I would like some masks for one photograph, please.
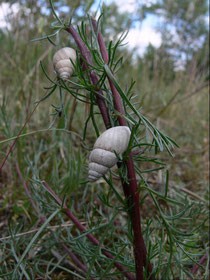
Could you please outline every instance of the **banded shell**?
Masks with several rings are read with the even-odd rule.
[[[117,163],[118,159],[114,151],[118,154],[123,154],[126,150],[128,146],[131,132],[127,126],[118,126],[109,129],[102,133],[95,143],[92,151],[89,158],[89,164],[88,177],[89,181],[95,181],[107,173],[107,171]]]
[[[68,47],[64,47],[56,52],[53,57],[53,62],[54,68],[58,76],[64,80],[66,80],[72,75],[73,71],[74,68],[72,63],[71,60],[75,63],[76,61],[76,53],[74,49]]]

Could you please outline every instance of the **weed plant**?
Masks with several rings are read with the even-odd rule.
[[[183,167],[183,158],[168,159],[175,153],[182,153],[172,149],[178,145],[160,129],[160,126],[171,135],[179,139],[182,145],[189,149],[193,147],[201,147],[206,136],[204,131],[201,137],[192,133],[191,128],[198,127],[200,110],[196,110],[194,120],[187,122],[190,127],[185,134],[177,128],[184,123],[182,111],[187,107],[201,107],[206,97],[198,97],[196,105],[183,103],[170,104],[170,89],[175,95],[178,89],[177,80],[173,81],[176,87],[159,85],[157,92],[153,93],[157,80],[133,84],[120,55],[125,33],[115,41],[106,42],[108,54],[108,63],[104,62],[103,57],[97,37],[103,16],[99,18],[96,31],[90,17],[78,24],[77,29],[80,38],[91,54],[92,64],[85,71],[82,66],[86,61],[77,47],[77,60],[74,66],[74,76],[65,82],[60,79],[54,79],[51,64],[51,52],[63,46],[62,36],[69,37],[68,30],[71,26],[58,17],[50,0],[51,7],[56,20],[51,26],[55,35],[46,36],[31,45],[37,52],[41,47],[45,56],[32,55],[33,63],[31,77],[38,68],[36,61],[41,61],[41,68],[45,76],[41,84],[45,84],[45,94],[40,99],[39,90],[39,72],[36,76],[36,84],[28,75],[17,89],[15,81],[5,87],[7,92],[15,92],[16,103],[11,102],[9,98],[2,98],[0,110],[2,145],[1,160],[5,158],[8,152],[8,142],[13,140],[23,126],[25,116],[30,114],[35,105],[37,108],[21,134],[12,153],[1,170],[1,195],[2,207],[1,212],[4,220],[8,216],[8,225],[2,220],[3,228],[0,249],[0,278],[5,279],[133,279],[136,271],[133,249],[134,236],[131,213],[133,205],[127,206],[128,199],[124,195],[120,179],[127,181],[127,168],[125,163],[130,151],[133,156],[140,199],[142,235],[147,249],[147,258],[144,268],[144,279],[208,279],[208,265],[207,202],[208,194],[202,189],[202,196],[197,196],[192,192],[183,192],[180,188],[190,176],[186,170],[190,169],[203,175],[195,177],[194,181],[201,189],[205,185],[204,168],[198,169],[200,161],[191,154],[192,160],[187,163],[189,167]],[[128,150],[120,161],[120,168],[115,168],[95,183],[88,183],[87,177],[88,156],[96,139],[105,129],[97,104],[98,88],[103,94],[110,118],[110,126],[119,125],[120,112],[116,108],[109,85],[108,78],[119,93],[125,113],[124,118],[132,132]],[[37,105],[31,103],[32,91],[29,97],[25,94],[35,83]],[[92,84],[89,73],[92,69],[98,78],[97,85]],[[139,79],[139,68],[135,66],[132,73],[135,80]],[[147,274],[149,262],[152,266],[152,275]],[[141,81],[148,76],[146,66]],[[115,266],[116,262],[123,267],[124,271]],[[53,46],[46,47],[45,39]],[[15,112],[15,121],[10,111]],[[173,114],[179,115],[173,120]],[[113,258],[107,257],[110,253]],[[50,49],[46,54],[45,49]]]

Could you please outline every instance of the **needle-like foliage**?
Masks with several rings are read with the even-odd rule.
[[[30,227],[26,222],[18,226],[15,222],[10,224],[10,236],[4,236],[0,239],[1,257],[0,276],[4,279],[56,279],[57,275],[63,279],[115,279],[133,279],[137,269],[135,265],[135,231],[133,227],[132,215],[134,206],[124,194],[120,183],[129,184],[127,161],[132,154],[137,180],[136,179],[140,200],[140,208],[144,210],[141,221],[142,233],[146,248],[144,267],[144,279],[195,279],[191,269],[196,264],[202,271],[207,270],[199,261],[207,248],[202,239],[198,240],[200,231],[206,227],[206,209],[201,202],[192,200],[178,191],[171,183],[167,164],[160,158],[160,152],[167,152],[171,157],[174,148],[179,145],[152,122],[148,116],[142,113],[141,102],[135,102],[135,81],[127,81],[126,87],[121,85],[118,78],[122,74],[123,57],[118,57],[119,49],[123,44],[127,33],[122,34],[116,41],[105,42],[109,61],[105,62],[98,40],[98,36],[103,15],[100,15],[96,31],[90,17],[79,25],[75,29],[83,45],[89,52],[90,58],[82,53],[80,48],[77,49],[77,56],[73,75],[69,80],[53,79],[51,73],[45,69],[44,62],[40,64],[48,84],[45,95],[37,102],[37,106],[49,100],[56,100],[59,104],[52,104],[52,120],[46,129],[35,131],[35,136],[43,132],[43,139],[30,144],[30,153],[21,157],[20,152],[14,161],[25,164],[21,170],[16,166],[19,176],[23,181],[28,196],[35,204],[34,209],[38,222]],[[106,176],[94,183],[87,182],[87,159],[95,140],[105,128],[102,120],[99,99],[103,101],[107,109],[108,120],[104,117],[105,123],[112,127],[119,125],[119,118],[125,120],[131,131],[129,146],[123,156],[116,155],[119,159],[118,169],[111,169]],[[58,17],[51,0],[49,5],[56,20],[51,26],[53,33],[32,41],[36,42],[47,40],[57,48],[54,38],[59,38],[61,32],[67,32],[71,27],[72,17],[68,24]],[[4,135],[8,137],[1,144],[16,139],[11,133],[11,120],[6,117],[5,102],[0,109],[0,117],[4,123]],[[72,130],[68,131],[68,118],[70,114],[68,98],[80,104],[78,115],[74,117]],[[117,110],[110,83],[118,92],[122,102],[123,114]],[[155,190],[153,182],[157,179],[157,173],[164,178]],[[20,141],[33,133],[25,131],[19,135]],[[69,254],[68,247],[73,254]]]

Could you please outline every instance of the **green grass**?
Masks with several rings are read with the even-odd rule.
[[[74,214],[129,271],[135,272],[132,245],[132,231],[128,220],[124,198],[118,174],[114,168],[111,184],[114,189],[103,179],[94,184],[87,183],[87,169],[89,152],[95,142],[96,134],[92,124],[88,121],[85,140],[83,138],[90,107],[78,101],[73,115],[73,98],[68,92],[64,93],[65,114],[55,119],[51,114],[56,112],[51,105],[59,106],[59,93],[57,89],[51,96],[40,104],[32,116],[0,174],[0,223],[1,227],[0,254],[0,279],[46,279],[88,279],[75,268],[75,264],[60,247],[61,240],[79,256],[88,269],[87,275],[93,275],[99,279],[122,279],[122,275],[113,265],[113,261],[105,257],[100,250],[88,241],[86,235],[80,233],[66,217],[43,186],[41,181],[46,181],[56,193],[65,200],[68,207]],[[205,83],[204,77],[188,72],[177,72],[172,80],[166,83],[163,77],[155,75],[148,79],[150,72],[146,64],[140,72],[135,60],[131,63],[129,54],[126,50],[116,53],[128,58],[117,74],[117,81],[125,91],[132,79],[137,81],[132,91],[137,95],[133,102],[138,102],[136,107],[161,130],[177,142],[180,147],[173,149],[173,159],[166,152],[156,155],[152,149],[144,154],[152,160],[136,156],[137,179],[140,191],[142,218],[142,226],[149,257],[152,263],[158,279],[174,279],[178,277],[183,280],[190,276],[192,268],[208,250],[208,188],[208,99],[206,87],[193,94],[198,89]],[[12,142],[11,138],[19,133],[28,115],[35,106],[35,101],[40,100],[45,94],[43,87],[51,86],[39,66],[40,57],[49,76],[54,79],[52,64],[52,58],[55,48],[50,48],[48,42],[30,43],[28,40],[42,36],[37,29],[31,31],[24,28],[1,36],[0,44],[1,48],[0,106],[0,159],[2,163]],[[26,194],[16,168],[17,162],[38,209],[38,215],[34,210]],[[206,261],[195,275],[194,279],[209,279]],[[166,169],[145,173],[141,171],[159,167],[154,161],[164,161]],[[104,129],[100,115],[96,114],[94,118],[101,133]],[[142,142],[146,141],[146,132],[142,125],[138,137]],[[37,217],[41,215],[48,219],[43,226]],[[73,117],[71,131],[67,130],[71,115]],[[61,35],[62,46],[69,39]],[[168,186],[165,170],[169,170],[169,179]],[[118,226],[114,225],[117,220]]]

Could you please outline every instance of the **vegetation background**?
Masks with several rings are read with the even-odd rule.
[[[135,13],[120,13],[116,2],[100,4],[103,8],[102,31],[106,41],[118,39],[118,34],[126,31],[134,24],[143,22],[150,13],[160,18],[157,28],[161,35],[161,45],[157,48],[150,44],[141,56],[136,49],[132,50],[125,45],[118,50],[118,57],[123,56],[124,64],[120,67],[117,78],[122,87],[126,88],[131,80],[136,81],[134,89],[140,110],[163,131],[178,143],[179,147],[173,151],[174,157],[170,157],[165,153],[159,154],[159,159],[167,163],[165,169],[170,171],[169,190],[177,200],[186,199],[196,206],[190,225],[186,225],[182,220],[176,222],[181,230],[187,231],[202,224],[197,233],[197,247],[191,250],[198,262],[208,251],[208,232],[207,217],[208,197],[209,142],[208,135],[208,99],[209,63],[208,4],[206,0],[169,1],[164,0],[147,3],[136,1],[137,8]],[[0,275],[1,279],[12,279],[6,274],[12,271],[25,246],[31,239],[30,231],[38,226],[37,219],[30,202],[26,195],[17,170],[18,165],[26,182],[33,189],[33,183],[38,177],[57,188],[61,188],[61,194],[68,192],[72,208],[76,209],[77,217],[89,226],[95,224],[93,220],[97,213],[104,210],[95,194],[106,193],[106,183],[102,182],[99,186],[81,185],[81,178],[85,178],[87,171],[87,162],[88,152],[82,147],[77,135],[83,136],[83,131],[89,108],[78,102],[76,103],[70,95],[66,95],[64,99],[66,118],[61,117],[54,120],[52,104],[58,106],[60,97],[56,93],[40,104],[27,124],[23,132],[26,136],[20,138],[0,174],[0,260],[1,264]],[[50,23],[54,21],[48,1],[1,1],[0,8],[7,3],[10,10],[6,17],[6,25],[0,29],[0,58],[1,64],[0,89],[0,164],[5,157],[12,142],[6,140],[18,134],[28,116],[34,107],[34,103],[44,95],[48,82],[40,67],[40,60],[51,77],[56,77],[52,65],[52,59],[55,49],[48,41],[30,42],[30,40],[52,33]],[[46,231],[40,242],[30,253],[27,262],[34,265],[34,279],[71,279],[61,266],[69,266],[61,259],[62,253],[50,248],[55,245],[50,238],[50,234]],[[94,1],[78,1],[53,1],[60,16],[68,18],[70,12],[74,9],[73,24],[78,24],[86,18],[87,13],[93,14],[100,5]],[[148,179],[155,191],[161,192],[165,181],[165,171],[161,169],[148,175]],[[157,211],[149,197],[145,197],[142,209],[143,223],[156,216]],[[63,31],[56,39],[59,46],[75,46],[71,37]],[[207,261],[196,273],[194,279],[208,279]],[[48,270],[49,278],[44,278],[44,271],[47,266],[43,259],[53,262],[60,260],[53,271]],[[91,148],[95,140],[93,128],[89,125],[89,130],[85,145]],[[48,130],[50,126],[59,129],[63,128],[66,119],[67,129],[75,133],[68,134],[64,131]],[[6,237],[25,232],[29,232],[16,240]],[[41,248],[47,251],[39,260],[37,251]],[[34,199],[42,197],[39,191],[33,193]],[[45,211],[46,199],[39,208]],[[146,162],[144,168],[151,168],[151,164]],[[98,122],[103,132],[102,122],[99,117]],[[187,279],[185,273],[178,279]],[[66,223],[65,219],[61,217],[60,222]],[[120,223],[125,222],[123,216]],[[54,256],[51,261],[50,252]]]

